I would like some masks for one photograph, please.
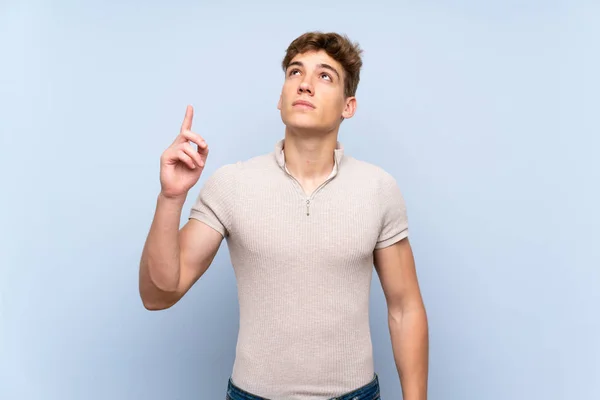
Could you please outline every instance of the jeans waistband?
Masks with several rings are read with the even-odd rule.
[[[375,374],[372,381],[361,387],[352,391],[330,399],[328,400],[376,400],[380,399],[380,388],[377,374]],[[228,383],[227,394],[227,400],[268,400],[270,399],[251,394],[236,386],[230,378]]]

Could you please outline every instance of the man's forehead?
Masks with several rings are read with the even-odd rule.
[[[298,54],[290,60],[290,63],[297,61],[299,61],[306,65],[307,64],[321,64],[325,63],[336,67],[337,68],[341,68],[340,64],[323,50],[319,50],[317,51],[309,51],[302,53]]]

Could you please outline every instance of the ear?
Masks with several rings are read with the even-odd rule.
[[[282,104],[282,95],[280,95],[279,100],[277,105],[277,109],[280,110],[281,110]]]
[[[348,97],[346,100],[346,104],[342,114],[342,117],[345,119],[351,118],[355,113],[356,111],[357,103],[356,98],[352,96],[353,97]]]

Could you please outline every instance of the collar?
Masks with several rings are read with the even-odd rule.
[[[284,148],[284,139],[282,139],[276,143],[274,155],[278,165],[282,169],[287,172],[285,161]],[[334,167],[332,172],[332,176],[336,174],[343,158],[344,152],[344,148],[341,142],[338,141],[334,150]]]

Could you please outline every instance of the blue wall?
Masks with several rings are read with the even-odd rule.
[[[431,329],[430,400],[600,399],[600,244],[600,143],[599,136],[600,6],[580,1],[520,1],[322,2],[225,2],[218,6],[189,1],[112,1],[87,5],[73,1],[42,2],[9,0],[0,4],[0,165],[2,188],[0,215],[0,398],[9,400],[222,399],[234,357],[238,315],[235,282],[225,243],[211,268],[176,307],[160,313],[144,310],[137,292],[138,260],[155,208],[160,154],[177,134],[187,103],[195,105],[194,130],[206,137],[212,150],[204,175],[189,195],[182,223],[205,178],[223,164],[271,151],[284,130],[276,106],[283,76],[279,66],[288,42],[303,32],[315,29],[347,33],[366,49],[356,117],[343,123],[340,138],[349,154],[383,166],[399,180],[408,205],[412,240]],[[371,315],[376,362],[385,399],[399,399],[400,387],[391,351],[383,293],[374,276]]]

